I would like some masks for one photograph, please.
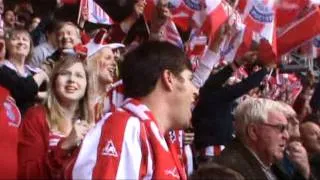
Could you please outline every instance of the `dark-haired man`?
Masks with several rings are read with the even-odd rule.
[[[191,67],[184,53],[177,47],[167,42],[150,41],[143,44],[136,49],[126,55],[123,63],[121,67],[121,75],[123,80],[125,97],[131,97],[125,101],[122,107],[112,114],[108,114],[100,121],[94,130],[100,139],[93,148],[97,147],[95,163],[94,167],[83,166],[83,170],[89,169],[93,169],[91,177],[101,179],[186,179],[186,174],[175,146],[164,136],[168,131],[174,129],[184,129],[190,125],[191,113],[192,106],[198,93],[198,89],[192,84],[192,76]]]

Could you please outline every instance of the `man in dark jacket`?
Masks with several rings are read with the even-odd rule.
[[[199,100],[193,112],[192,120],[195,133],[195,144],[197,149],[205,150],[209,146],[215,146],[226,145],[230,143],[232,139],[233,129],[233,117],[232,112],[235,106],[235,100],[247,93],[251,90],[259,86],[261,82],[268,73],[267,68],[263,68],[259,71],[252,74],[241,82],[233,85],[223,85],[229,78],[235,70],[239,67],[238,65],[245,63],[247,59],[240,59],[227,66],[217,73],[210,75],[204,86],[200,90]],[[250,59],[254,57],[246,57]],[[207,156],[202,158],[207,158]]]
[[[286,145],[289,138],[288,129],[288,122],[284,114],[279,110],[282,104],[268,99],[256,98],[248,98],[237,107],[235,111],[235,130],[237,138],[232,141],[225,149],[220,156],[216,157],[215,162],[235,170],[242,174],[245,179],[257,179],[268,180],[277,179],[277,177],[271,169],[271,166],[277,162],[283,159]]]

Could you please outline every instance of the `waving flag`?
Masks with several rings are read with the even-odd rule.
[[[239,11],[246,26],[245,37],[246,41],[244,41],[247,47],[251,47],[252,39],[260,43],[259,48],[260,54],[260,58],[267,60],[274,59],[277,55],[276,33],[275,31],[276,27],[275,20],[275,10],[274,6],[275,4],[275,0],[240,0],[238,7]],[[259,36],[254,36],[254,34],[259,34]]]
[[[172,19],[178,27],[183,30],[187,30],[192,27],[200,28],[204,32],[208,35],[213,35],[220,26],[222,24],[226,21],[232,12],[232,8],[229,4],[222,0],[197,0],[199,1],[191,0],[169,0],[168,7],[170,8],[172,15]],[[159,0],[147,0],[147,5],[145,13],[148,20],[151,20],[152,16],[157,4],[158,4]]]
[[[320,34],[320,11],[318,7],[314,7],[308,14],[301,18],[291,24],[287,28],[277,35],[278,51],[279,54],[284,54],[291,51],[292,50],[305,42],[305,41],[310,40],[319,34]]]
[[[87,11],[88,17],[87,17],[89,22],[99,24],[104,24],[109,25],[114,24],[114,22],[110,16],[97,4],[93,1],[95,0],[81,0],[80,5],[79,14],[82,15],[83,13],[81,12],[86,11]]]
[[[245,35],[246,27],[244,24],[238,23],[237,27],[234,27],[234,29],[229,36],[226,36],[221,46],[220,55],[220,61],[225,60],[223,61],[231,62],[238,56],[239,56],[243,55],[246,50],[248,50],[243,44],[245,40]]]
[[[168,20],[165,25],[164,30],[163,40],[167,41],[183,49],[183,42],[176,26],[172,20]]]
[[[207,36],[199,34],[197,34],[198,30],[194,29],[192,29],[190,35],[189,41],[187,43],[186,48],[186,52],[189,58],[190,58],[193,56],[197,56],[202,57],[204,54],[207,46],[208,38]]]
[[[302,14],[304,9],[309,5],[309,0],[281,0],[276,3],[276,14],[277,24],[277,28],[283,28],[297,19]]]

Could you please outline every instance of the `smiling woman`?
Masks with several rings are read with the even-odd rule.
[[[38,92],[38,88],[43,82],[48,80],[48,76],[41,69],[32,68],[26,64],[29,58],[33,48],[31,38],[28,32],[24,30],[12,30],[9,34],[5,41],[7,50],[6,51],[6,58],[0,67],[0,85],[1,85],[9,90],[16,102],[22,114],[23,114],[26,109],[31,106],[34,102]]]
[[[107,112],[111,109],[108,105],[110,101],[110,97],[107,96],[107,92],[115,84],[113,84],[117,78],[117,65],[115,60],[115,56],[112,50],[120,47],[124,47],[124,45],[119,43],[113,43],[107,44],[108,39],[109,35],[108,36],[108,31],[104,29],[100,29],[91,42],[87,46],[88,50],[87,69],[88,67],[90,88],[89,87],[90,101],[90,107],[92,108],[91,113],[92,117],[97,121],[101,118],[103,114]]]
[[[31,108],[27,111],[20,131],[18,148],[19,166],[19,177],[30,179],[34,178],[55,179],[64,179],[70,172],[68,167],[72,167],[73,160],[76,156],[78,147],[85,135],[91,127],[91,122],[88,116],[87,85],[88,75],[83,62],[76,57],[70,56],[66,56],[57,63],[53,70],[48,94],[48,98],[44,105],[39,105]]]

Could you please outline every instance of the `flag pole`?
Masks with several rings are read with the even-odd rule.
[[[148,34],[149,37],[150,35],[150,29],[148,23],[147,25],[147,20],[144,14],[140,15],[142,16],[144,23],[145,26]]]
[[[78,14],[77,23],[79,26],[81,17],[82,12],[83,2],[86,0],[80,0],[79,10]]]

